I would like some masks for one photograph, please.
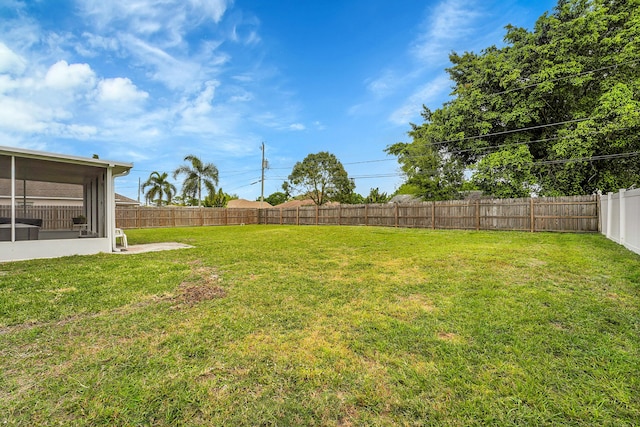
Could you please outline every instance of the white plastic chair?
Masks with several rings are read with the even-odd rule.
[[[117,243],[117,239],[120,238],[121,240],[121,244],[124,249],[127,249],[128,247],[127,237],[123,230],[119,228],[115,228],[115,233],[116,245]]]

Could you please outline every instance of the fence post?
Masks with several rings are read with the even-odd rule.
[[[300,223],[299,206],[297,206],[296,209],[296,225],[298,225],[299,227]]]
[[[435,212],[436,202],[434,201],[432,201],[432,229],[435,230]]]
[[[620,239],[620,244],[624,246],[626,242],[626,210],[625,195],[626,189],[619,189],[619,217],[620,221],[619,225]]]
[[[341,225],[341,204],[339,204],[338,207],[338,225]]]
[[[480,229],[480,219],[479,204],[479,200],[476,200],[475,206],[476,216],[476,231],[479,231]]]
[[[317,226],[319,223],[319,205],[316,205],[315,208],[315,225]]]
[[[612,213],[613,207],[613,194],[612,192],[608,192],[607,207],[607,216],[606,233],[606,237],[610,239],[611,239],[611,235],[613,223]]]
[[[364,207],[365,209],[364,217],[365,226],[368,226],[368,206],[366,203]]]
[[[600,233],[602,232],[601,215],[601,196],[600,194],[596,194],[596,208],[597,228],[598,232]]]
[[[394,214],[395,218],[395,227],[398,227],[398,203],[396,203],[395,206],[395,210]]]
[[[532,198],[530,198],[530,231],[533,233],[535,230],[535,222],[534,203],[534,199]]]

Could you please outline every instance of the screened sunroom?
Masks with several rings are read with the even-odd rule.
[[[64,155],[0,146],[0,261],[55,257],[78,254],[90,254],[115,250],[115,201],[114,180],[119,176],[127,175],[133,166],[129,163]]]

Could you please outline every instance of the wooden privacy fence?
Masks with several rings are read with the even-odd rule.
[[[351,225],[449,229],[581,232],[597,232],[599,227],[598,212],[599,197],[585,196],[546,198],[492,199],[429,202],[413,204],[380,204],[358,205],[304,206],[294,208],[243,209],[168,207],[116,207],[116,223],[119,228],[139,228],[254,224],[325,225]]]
[[[597,232],[599,224],[598,217],[598,197],[594,195],[569,197],[474,200],[430,202],[411,204],[332,205],[328,206],[304,206],[293,208],[274,208],[261,210],[260,224],[323,225],[354,225],[446,229],[534,231]]]
[[[119,206],[116,210],[116,227],[121,228],[148,228],[194,226],[233,225],[250,224],[259,224],[259,210],[252,208],[239,208],[233,209],[219,208],[177,207],[173,206],[165,207]]]
[[[42,229],[47,230],[72,229],[73,223],[72,218],[76,217],[82,214],[83,210],[82,206],[26,206],[26,208],[22,206],[16,206],[16,218],[43,219]],[[0,205],[0,217],[10,218],[11,214],[11,209],[10,205]]]

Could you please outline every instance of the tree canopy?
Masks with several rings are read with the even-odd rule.
[[[287,194],[283,192],[275,192],[264,198],[264,200],[272,206],[274,206],[287,202],[288,200]],[[259,199],[256,200],[259,201]]]
[[[142,191],[148,188],[145,194],[145,201],[155,203],[159,208],[165,201],[166,196],[166,204],[170,204],[173,196],[176,192],[176,188],[168,179],[168,175],[166,172],[160,173],[155,171],[150,174],[148,179],[142,184]]]
[[[288,183],[282,188],[290,189],[292,185],[298,190],[305,193],[313,200],[316,205],[321,205],[329,201],[341,201],[350,197],[356,185],[349,178],[347,173],[340,161],[332,154],[328,152],[320,152],[315,154],[310,154],[301,162],[297,162],[288,178]]]
[[[363,203],[372,204],[382,203],[386,203],[392,198],[388,194],[384,192],[380,192],[379,188],[377,187],[375,188],[371,188],[368,197],[364,198]]]
[[[413,125],[409,134],[412,142],[392,144],[385,151],[396,156],[407,178],[406,185],[425,198],[452,198],[466,186],[463,171],[470,176],[471,186],[500,197],[526,196],[534,193],[542,195],[571,195],[615,191],[640,182],[640,33],[640,0],[560,0],[553,12],[542,14],[531,31],[511,26],[506,27],[505,47],[489,47],[480,52],[451,53],[450,58],[453,65],[447,70],[453,83],[452,99],[433,112],[424,106],[422,125]]]
[[[202,204],[206,207],[226,207],[230,200],[238,199],[238,196],[234,194],[228,194],[223,191],[222,188],[219,188],[217,193],[211,191],[204,200]]]
[[[202,186],[204,185],[208,191],[208,195],[213,197],[215,194],[215,187],[218,183],[218,168],[212,163],[203,163],[201,159],[193,155],[187,155],[183,161],[191,163],[179,166],[173,173],[174,180],[180,175],[186,175],[182,185],[182,193],[184,198],[197,199],[197,205],[202,206]]]

